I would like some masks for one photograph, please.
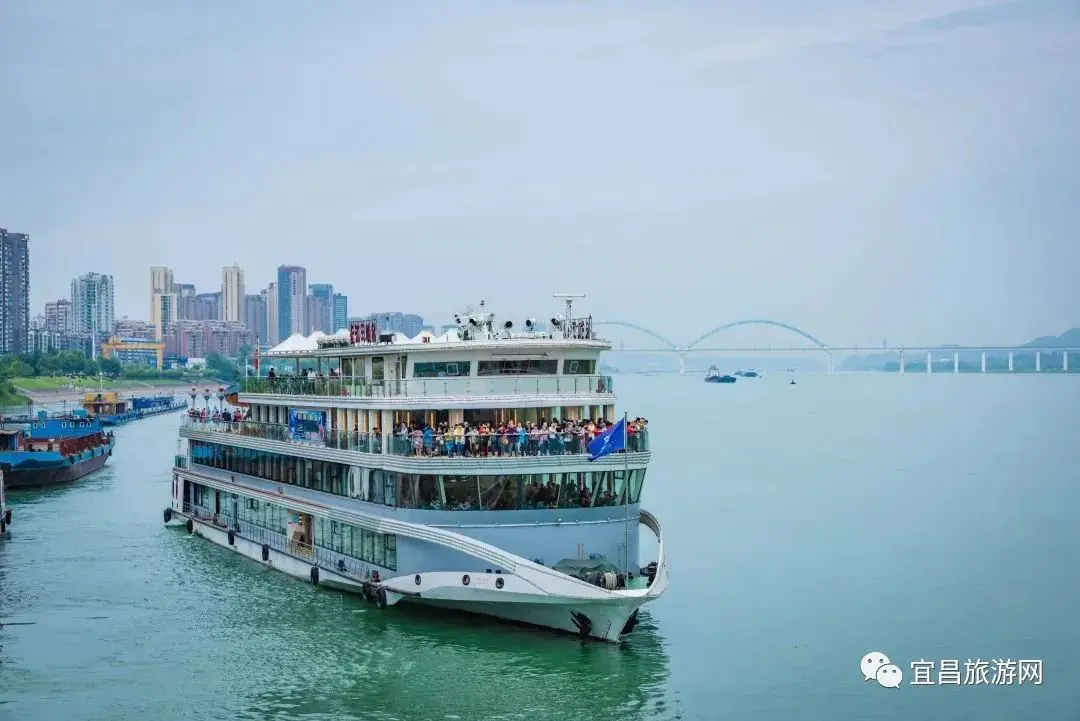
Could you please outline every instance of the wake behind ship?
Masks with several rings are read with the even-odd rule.
[[[76,481],[101,468],[111,456],[115,441],[112,434],[103,431],[99,421],[88,417],[85,412],[77,411],[67,415],[50,416],[44,410],[35,416],[4,419],[0,425],[0,468],[4,473],[6,489],[13,489],[51,485]]]
[[[383,607],[414,603],[477,613],[614,642],[635,630],[640,606],[663,595],[669,583],[660,521],[638,505],[650,456],[647,420],[618,417],[612,377],[596,374],[597,358],[612,345],[594,335],[591,318],[573,318],[570,297],[564,313],[551,318],[552,331],[542,331],[528,318],[521,333],[480,306],[457,316],[458,328],[440,337],[425,332],[414,338],[379,332],[373,321],[358,322],[332,336],[291,337],[255,361],[256,377],[244,379],[237,401],[248,409],[245,420],[227,423],[185,416],[179,433],[186,445],[177,457],[165,523],[183,523],[188,531],[305,581],[359,594]],[[641,567],[637,548],[642,525],[660,541],[656,559]],[[259,364],[274,364],[264,376]]]

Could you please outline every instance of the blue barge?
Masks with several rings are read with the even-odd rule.
[[[150,416],[177,411],[187,407],[187,400],[176,400],[174,396],[165,394],[153,396],[135,397],[129,400],[121,398],[117,392],[98,391],[100,392],[85,394],[82,404],[85,411],[98,420],[105,426],[121,425]]]
[[[115,442],[113,434],[103,430],[100,421],[90,417],[82,410],[71,414],[49,417],[44,411],[31,419],[6,419],[0,422],[0,467],[7,490],[74,482],[103,467],[112,453]]]

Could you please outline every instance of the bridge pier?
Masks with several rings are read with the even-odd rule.
[[[932,351],[927,351],[926,356],[926,373],[931,375],[932,371],[933,365],[932,355]]]
[[[981,351],[981,373],[987,373],[987,356],[986,351]]]
[[[954,352],[954,357],[953,361],[954,369],[954,374],[958,374],[960,372],[959,363],[959,352]]]
[[[1008,355],[1008,369],[1009,373],[1014,372],[1014,352],[1009,350]]]
[[[684,351],[679,351],[678,353],[679,373],[682,377],[686,375],[686,370],[685,365],[686,355]]]
[[[1068,373],[1068,350],[1063,351],[1063,372]]]
[[[1036,351],[1035,358],[1035,371],[1040,373],[1041,369],[1041,351]]]
[[[905,360],[904,351],[902,348],[899,353],[899,373],[904,374],[905,372]]]
[[[827,372],[831,374],[834,370],[834,363],[833,354],[830,352],[826,352],[827,362]]]

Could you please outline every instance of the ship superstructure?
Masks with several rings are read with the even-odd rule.
[[[573,317],[571,296],[564,313],[551,318],[551,330],[540,331],[535,319],[524,320],[522,332],[481,306],[456,315],[457,327],[440,336],[424,332],[414,338],[380,332],[372,321],[355,323],[333,335],[293,336],[256,360],[256,374],[242,381],[236,400],[247,409],[244,420],[226,423],[185,416],[166,520],[184,522],[189,531],[310,582],[360,593],[384,607],[407,601],[479,613],[614,641],[633,630],[639,607],[666,590],[667,573],[660,522],[638,505],[650,457],[647,422],[619,414],[612,378],[595,372],[599,357],[611,344],[595,335],[590,317]],[[642,524],[659,539],[659,557],[642,569],[636,549]],[[601,445],[626,449],[604,454]]]

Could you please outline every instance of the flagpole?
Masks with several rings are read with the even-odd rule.
[[[624,511],[624,537],[625,559],[624,578],[629,581],[629,505],[630,501],[629,492],[629,467],[628,426],[627,422],[628,418],[628,412],[624,409],[623,430],[624,477],[624,494],[625,498]]]

